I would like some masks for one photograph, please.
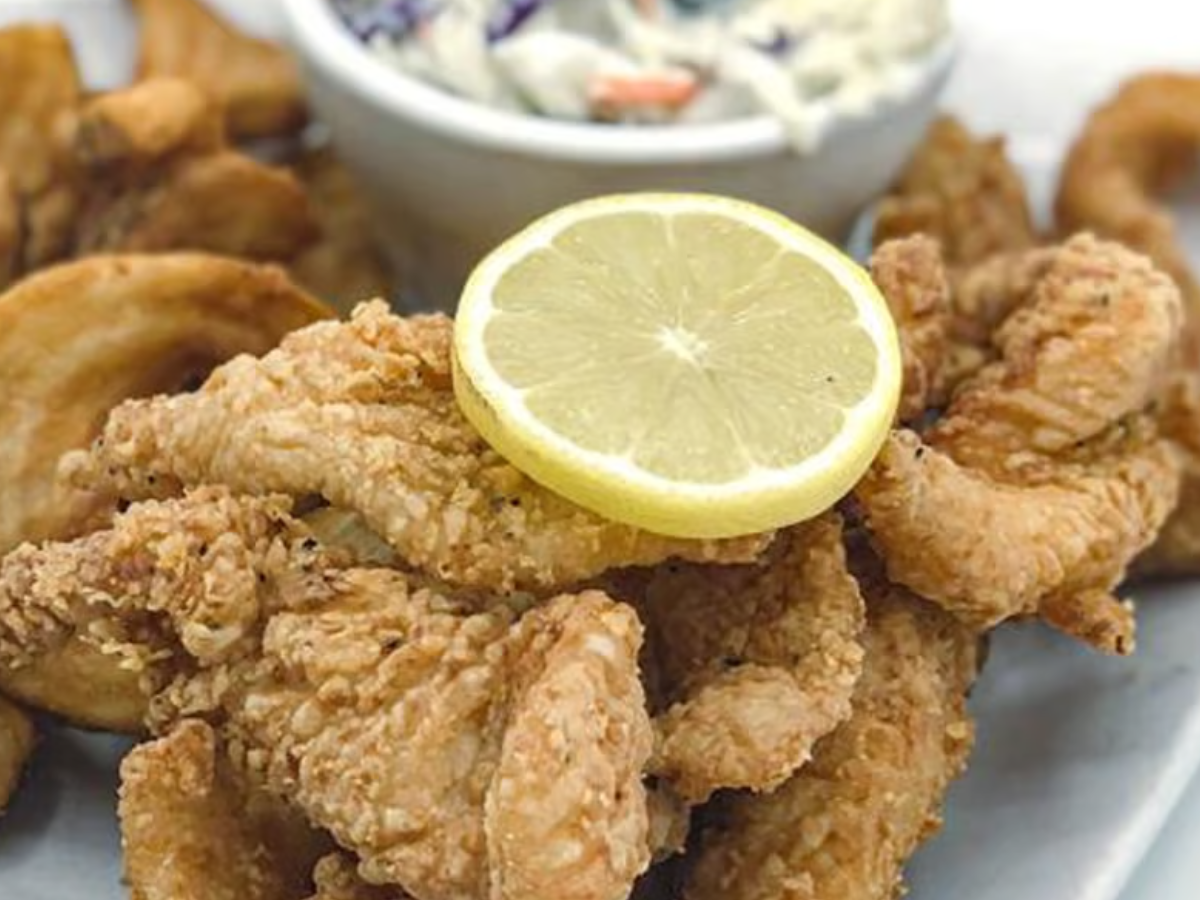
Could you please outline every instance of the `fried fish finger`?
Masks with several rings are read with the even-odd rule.
[[[34,743],[34,734],[32,724],[24,712],[0,695],[0,814],[4,811],[12,794],[16,787],[25,764],[33,749]]]
[[[295,900],[308,890],[310,872],[325,843],[301,820],[292,822],[279,804],[254,806],[219,756],[218,742],[210,726],[198,720],[184,721],[167,736],[135,748],[121,763],[120,814],[125,875],[133,900]],[[307,832],[308,851],[295,852],[298,841],[285,842],[279,838],[288,831]]]
[[[870,624],[865,635],[866,661],[849,720],[818,745],[812,762],[776,791],[767,795],[735,794],[716,802],[711,826],[704,832],[684,892],[685,900],[777,900],[782,897],[810,900],[888,900],[902,892],[901,869],[914,850],[940,827],[940,808],[949,783],[963,771],[973,742],[973,727],[965,707],[965,696],[977,673],[977,641],[973,633],[949,616],[897,590],[873,588],[868,594]]]
[[[359,858],[367,882],[402,887],[416,896],[516,900],[608,900],[625,896],[650,859],[648,809],[642,778],[652,750],[652,732],[637,667],[641,628],[634,610],[595,591],[559,597],[524,613],[497,601],[478,614],[448,593],[412,585],[405,574],[389,569],[341,569],[298,520],[289,517],[285,498],[238,498],[212,487],[173,501],[139,503],[114,519],[114,528],[70,542],[18,548],[0,563],[0,655],[32,653],[64,632],[82,634],[143,663],[152,681],[163,686],[150,705],[153,730],[165,734],[186,718],[203,717],[227,746],[234,770],[252,786],[288,799]]]
[[[888,240],[922,233],[939,241],[948,266],[956,269],[971,266],[995,254],[1030,249],[1038,240],[1022,178],[1008,159],[1002,138],[977,139],[958,121],[948,116],[936,121],[898,181],[878,207],[873,239],[876,247]]]
[[[849,715],[851,696],[861,668],[862,654],[859,638],[864,614],[857,584],[846,568],[840,519],[831,514],[783,533],[761,564],[746,566],[665,565],[655,570],[646,588],[643,606],[650,634],[650,645],[668,700],[667,710],[655,721],[661,737],[653,770],[691,804],[703,802],[716,790],[737,787],[769,792],[807,761],[813,745]]]
[[[159,494],[173,484],[224,484],[239,492],[322,496],[333,505],[361,513],[369,527],[387,540],[407,563],[443,580],[504,591],[515,587],[552,589],[582,581],[616,567],[654,564],[671,557],[718,562],[753,561],[770,539],[765,535],[714,541],[667,538],[603,519],[572,504],[523,476],[483,442],[458,409],[451,383],[451,320],[438,316],[398,318],[380,302],[361,306],[349,322],[313,326],[287,337],[279,349],[260,359],[243,357],[221,368],[197,393],[126,403],[114,411],[90,455],[72,457],[67,472],[80,484],[113,488],[124,497]]]
[[[998,358],[958,388],[945,414],[921,437],[905,431],[893,435],[854,493],[892,579],[941,604],[975,626],[985,629],[1008,617],[1039,612],[1052,623],[1107,651],[1122,653],[1133,650],[1133,620],[1128,608],[1110,595],[1134,557],[1152,542],[1179,497],[1179,462],[1174,449],[1159,434],[1147,412],[1162,387],[1163,374],[1175,349],[1180,317],[1179,292],[1147,260],[1120,247],[1082,235],[1053,252],[1051,262],[993,337]]]

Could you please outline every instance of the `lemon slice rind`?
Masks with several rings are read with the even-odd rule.
[[[500,245],[477,266],[464,289],[455,327],[454,387],[460,407],[490,445],[530,477],[563,496],[602,515],[658,533],[682,537],[719,538],[770,530],[810,518],[831,507],[854,487],[881,447],[898,403],[901,383],[900,344],[885,301],[867,274],[832,245],[775,212],[739,200],[703,194],[636,194],[608,196],[576,203],[545,216]],[[827,446],[789,467],[758,468],[726,484],[701,483],[664,478],[635,465],[628,458],[583,448],[548,426],[527,408],[521,391],[502,379],[488,354],[484,331],[497,311],[491,301],[493,291],[510,267],[577,223],[603,215],[648,210],[663,214],[723,212],[762,231],[784,248],[812,259],[856,301],[857,321],[878,351],[874,385],[857,405],[840,408],[846,421]]]

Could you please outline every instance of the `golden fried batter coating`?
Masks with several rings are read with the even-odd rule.
[[[250,798],[223,761],[211,726],[198,720],[186,720],[165,737],[136,748],[122,761],[119,808],[126,880],[133,900],[295,900],[308,889],[310,873],[316,857],[328,847],[300,818],[277,802]],[[289,839],[292,833],[301,835],[301,840]]]
[[[903,384],[897,417],[902,422],[917,421],[929,406],[943,403],[946,394],[945,369],[950,327],[950,291],[938,244],[930,237],[919,235],[884,242],[873,253],[870,263],[870,276],[884,295],[900,336],[903,366]]]
[[[201,255],[93,257],[33,274],[0,296],[0,371],[11,402],[0,405],[0,483],[6,500],[0,507],[0,554],[22,542],[74,536],[106,523],[116,504],[117,497],[71,490],[56,479],[57,461],[64,452],[88,446],[111,408],[128,397],[184,388],[199,381],[217,364],[242,352],[266,352],[286,333],[331,313],[290,283],[280,270]],[[0,688],[31,706],[52,711],[77,724],[120,731],[138,731],[147,701],[134,673],[81,642],[68,640],[16,669],[0,664]]]
[[[855,579],[847,572],[840,519],[832,514],[783,532],[761,564],[746,566],[663,565],[654,571],[647,586],[643,604],[650,634],[650,645],[668,700],[668,709],[655,721],[661,738],[653,769],[686,800],[698,804],[722,788],[774,789],[808,760],[813,744],[849,716],[851,695],[861,668],[862,651],[858,638],[863,625],[862,601]]]
[[[1148,72],[1128,80],[1108,102],[1093,112],[1072,146],[1062,170],[1055,208],[1059,227],[1066,235],[1081,230],[1093,231],[1147,254],[1180,285],[1189,306],[1189,318],[1200,324],[1200,290],[1181,244],[1173,217],[1159,196],[1195,167],[1200,144],[1200,74]]]
[[[996,253],[1028,249],[1038,242],[1022,179],[1007,158],[1002,138],[977,139],[959,121],[945,116],[935,122],[899,180],[878,208],[873,239],[876,247],[890,239],[922,233],[938,240],[948,265],[955,268],[973,265]]]
[[[0,553],[22,542],[78,535],[97,512],[96,499],[72,493],[54,479],[58,458],[69,450],[88,446],[110,409],[126,398],[191,387],[216,365],[241,353],[266,353],[288,332],[333,314],[290,282],[280,269],[195,254],[96,257],[41,271],[0,296],[0,368],[5,388],[14,401],[0,407],[0,481],[6,502],[0,505]]]
[[[652,732],[636,665],[642,629],[633,610],[594,591],[559,597],[522,615],[498,601],[475,615],[453,596],[410,584],[407,575],[388,569],[341,570],[279,498],[237,498],[212,487],[173,501],[141,503],[115,518],[113,528],[67,543],[19,547],[0,564],[0,659],[32,654],[65,633],[79,634],[143,665],[154,684],[170,680],[151,702],[151,725],[162,734],[190,716],[205,718],[228,748],[236,773],[273,794],[287,798],[360,859],[365,881],[402,886],[417,896],[536,900],[613,900],[625,896],[650,859],[648,808],[642,777],[652,751]]]
[[[1133,557],[1150,544],[1178,499],[1178,456],[1144,415],[1161,390],[1164,373],[1175,349],[1180,315],[1178,291],[1147,260],[1120,247],[1082,235],[1055,250],[992,340],[998,358],[958,388],[944,416],[921,437],[902,431],[892,436],[855,493],[891,577],[983,629],[1011,616],[1041,612],[1051,623],[1110,652],[1131,652],[1134,621],[1127,607],[1110,596]]]
[[[111,175],[142,174],[146,169],[176,155],[196,155],[212,153],[226,146],[226,136],[219,108],[194,83],[181,79],[161,78],[136,84],[126,89],[100,95],[89,102],[82,112],[75,140],[76,155],[85,167]]]
[[[892,434],[858,491],[874,541],[885,556],[889,575],[983,630],[1007,618],[1039,613],[1057,626],[1107,652],[1126,654],[1135,648],[1132,610],[1109,594],[1122,580],[1130,560],[1150,543],[1176,501],[1178,466],[1172,450],[1154,435],[1132,435],[1107,452],[1103,464],[1057,464],[1042,479],[1012,485],[961,465],[923,444],[915,434],[903,431]]]
[[[168,78],[152,80],[98,97],[86,106],[74,145],[77,162],[85,174],[85,204],[79,221],[73,225],[75,255],[117,251],[130,252],[202,251],[254,260],[288,260],[318,236],[318,226],[303,188],[290,171],[269,166],[225,146],[219,108],[193,83]]]
[[[32,752],[34,744],[34,733],[32,724],[24,712],[0,695],[0,814],[6,807],[9,799],[16,787],[26,761]]]
[[[703,836],[683,895],[688,900],[888,900],[901,893],[901,868],[916,848],[940,827],[939,809],[950,782],[962,772],[973,741],[973,728],[965,707],[965,696],[977,673],[976,641],[972,633],[945,614],[898,591],[874,589],[868,596],[871,622],[865,636],[866,662],[850,719],[817,746],[813,761],[773,794],[735,794],[716,802],[713,825]]]
[[[1200,145],[1200,75],[1192,73],[1146,72],[1127,81],[1110,100],[1094,111],[1075,141],[1063,166],[1055,207],[1059,228],[1065,232],[1087,229],[1119,241],[1150,256],[1182,288],[1186,315],[1184,343],[1175,373],[1178,380],[1162,399],[1162,429],[1182,450],[1185,462],[1185,477],[1178,508],[1164,526],[1158,541],[1138,562],[1138,572],[1153,575],[1191,574],[1200,571],[1200,443],[1196,439],[1200,410],[1200,288],[1181,241],[1173,214],[1162,196],[1195,166]]]
[[[388,540],[406,562],[440,579],[503,591],[515,587],[551,588],[572,584],[619,566],[654,564],[670,557],[719,562],[752,561],[767,543],[767,536],[708,541],[667,538],[599,518],[530,481],[487,446],[458,410],[451,384],[451,320],[437,316],[402,319],[390,313],[382,302],[360,306],[350,322],[317,325],[295,333],[262,359],[243,357],[221,367],[197,393],[128,403],[115,409],[90,457],[72,459],[73,478],[84,485],[110,485],[131,498],[159,492],[173,481],[191,485],[219,482],[244,493],[320,494],[336,506],[358,511],[373,530]]]
[[[356,863],[344,854],[331,854],[318,862],[313,874],[316,891],[308,900],[409,900],[408,895],[399,889],[370,885],[363,881],[356,871]]]

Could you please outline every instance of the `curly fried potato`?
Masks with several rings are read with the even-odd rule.
[[[191,254],[183,255],[95,257],[50,269],[27,279],[0,297],[0,381],[8,401],[0,405],[0,481],[6,502],[0,506],[0,553],[22,542],[74,536],[108,520],[116,499],[72,490],[56,480],[57,459],[66,451],[89,445],[111,408],[126,398],[186,388],[199,383],[214,366],[240,353],[261,353],[273,347],[285,333],[330,315],[330,311],[292,284],[280,269]],[[25,669],[0,672],[0,685],[27,702],[88,726],[127,730],[136,729],[145,705],[134,674],[117,668],[114,661],[70,643]]]
[[[139,77],[176,76],[197,82],[223,104],[230,135],[239,139],[286,135],[298,131],[308,120],[298,73],[293,61],[281,48],[242,34],[196,0],[133,0],[141,25]]]
[[[1189,305],[1189,318],[1200,318],[1200,288],[1190,268],[1172,216],[1159,196],[1195,167],[1200,144],[1200,74],[1149,72],[1127,81],[1109,101],[1094,112],[1073,145],[1064,165],[1054,208],[1059,226],[1064,233],[1089,229],[1145,253],[1178,282]]]
[[[389,297],[394,294],[395,279],[373,234],[364,198],[348,171],[340,164],[331,150],[327,148],[303,156],[293,170],[306,190],[321,232],[321,236],[288,264],[293,276],[309,290],[347,313],[356,302],[375,297]]]
[[[23,225],[18,241],[16,275],[61,257],[68,247],[78,198],[70,164],[69,140],[83,92],[67,36],[60,28],[47,25],[21,25],[0,29],[0,169],[6,171]]]

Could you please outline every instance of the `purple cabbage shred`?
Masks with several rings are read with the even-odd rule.
[[[379,35],[398,40],[407,36],[436,11],[431,0],[386,0],[366,6],[352,0],[334,0],[335,8],[349,29],[362,41],[369,41]]]
[[[546,0],[507,0],[499,10],[487,27],[486,37],[489,43],[495,43],[510,36],[522,27],[525,22],[545,5]]]

